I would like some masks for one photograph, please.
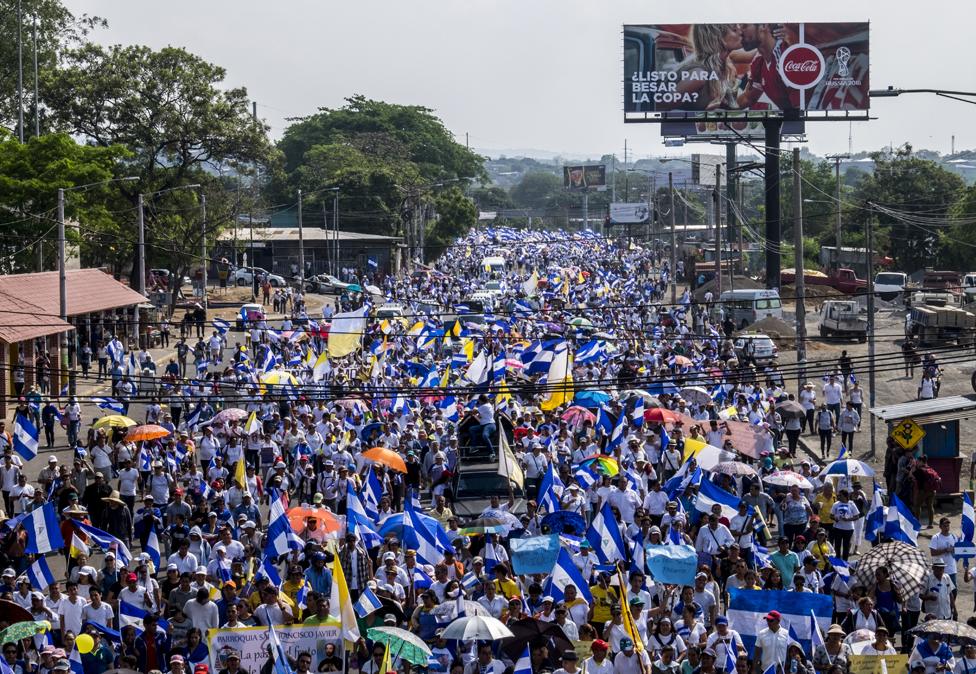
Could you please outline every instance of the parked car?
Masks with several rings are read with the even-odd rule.
[[[970,272],[965,275],[962,283],[966,303],[976,301],[976,272]]]
[[[266,318],[262,304],[250,303],[242,305],[235,321],[235,329],[239,331],[249,330],[252,324],[263,322]]]
[[[805,270],[803,275],[805,284],[810,285],[820,285],[832,287],[844,294],[851,295],[864,292],[867,284],[866,280],[857,278],[856,274],[852,269],[840,268],[826,273],[814,270]],[[781,275],[781,283],[785,285],[795,283],[796,273],[792,270],[782,270]]]
[[[271,285],[276,288],[286,286],[286,281],[282,276],[271,273],[264,269],[255,267],[239,267],[232,271],[229,277],[229,282],[241,287],[253,284],[253,276],[256,271],[259,280],[267,277]]]
[[[756,334],[741,335],[734,340],[734,347],[740,360],[751,358],[754,363],[758,365],[767,365],[773,362],[778,356],[778,348],[772,339],[768,335],[756,333]]]
[[[827,300],[821,306],[818,325],[819,333],[822,337],[828,337],[832,335],[855,337],[861,342],[865,342],[867,337],[867,312],[858,302],[851,300]]]
[[[349,288],[350,284],[341,281],[337,278],[328,274],[319,274],[305,280],[305,291],[319,294],[341,294]]]
[[[874,290],[878,298],[887,301],[895,300],[899,294],[904,292],[909,282],[907,274],[902,272],[879,272],[876,276],[874,282]]]

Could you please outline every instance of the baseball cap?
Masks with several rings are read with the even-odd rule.
[[[728,618],[725,616],[717,616],[715,620],[715,624],[718,625],[728,625],[729,623]]]
[[[619,643],[621,650],[629,650],[634,648],[634,644],[633,640],[628,637],[622,637]]]
[[[609,647],[607,642],[600,639],[595,639],[591,644],[591,650],[598,650],[607,651]]]
[[[134,573],[129,573],[126,577],[126,581],[129,582],[137,582],[138,578],[136,574]]]
[[[178,654],[174,654],[170,657],[169,662],[171,663],[175,662],[184,663],[184,657]]]
[[[775,620],[781,620],[781,613],[776,610],[772,610],[766,614],[765,619],[766,621]]]

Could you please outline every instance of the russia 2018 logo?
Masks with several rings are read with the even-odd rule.
[[[813,45],[800,43],[790,46],[783,53],[779,61],[778,67],[781,78],[786,85],[795,89],[807,89],[813,87],[824,77],[826,70],[825,60],[821,51]]]

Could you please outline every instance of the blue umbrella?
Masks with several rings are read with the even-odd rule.
[[[453,542],[443,528],[439,521],[430,516],[417,512],[421,520],[435,535],[440,543],[446,547],[453,547]],[[395,534],[400,540],[403,540],[403,513],[397,513],[386,518],[383,523],[378,533],[384,537],[391,533]]]
[[[655,382],[648,385],[645,390],[652,395],[661,395],[666,394],[673,395],[678,393],[679,391],[678,387],[673,382]]]
[[[597,409],[610,402],[611,396],[607,393],[602,391],[584,390],[576,393],[573,402],[577,405],[590,409]]]
[[[579,514],[575,512],[562,510],[553,512],[548,514],[542,519],[541,524],[548,527],[551,532],[556,533],[571,533],[575,535],[583,535],[587,528],[584,518]]]
[[[366,425],[360,432],[360,436],[361,440],[366,441],[370,438],[371,433],[375,430],[381,428],[382,424],[381,422],[375,422]]]
[[[850,459],[839,459],[828,465],[822,474],[829,474],[844,475],[854,477],[874,477],[875,473],[873,469],[865,463],[858,460]]]

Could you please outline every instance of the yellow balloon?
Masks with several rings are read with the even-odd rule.
[[[94,647],[94,640],[89,634],[81,634],[76,639],[75,644],[80,654],[85,654],[91,652]]]

